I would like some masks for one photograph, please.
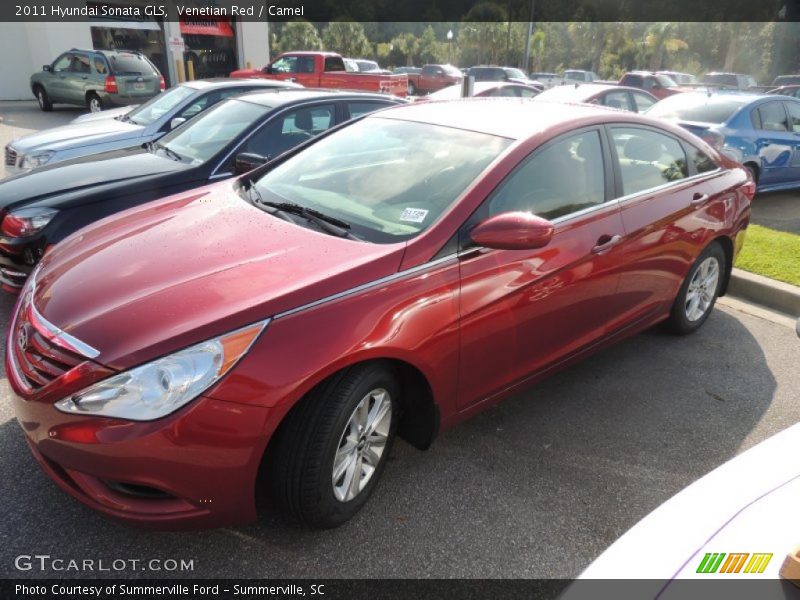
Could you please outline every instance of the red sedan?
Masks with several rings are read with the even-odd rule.
[[[49,252],[26,284],[13,317],[6,348],[6,370],[16,395],[16,414],[35,457],[61,488],[91,507],[124,521],[161,528],[217,526],[255,519],[257,491],[270,491],[277,505],[312,526],[331,527],[350,519],[366,501],[380,478],[396,434],[424,450],[438,433],[573,361],[662,321],[677,333],[692,333],[703,324],[726,285],[748,222],[754,184],[745,170],[680,128],[639,115],[601,108],[498,99],[434,102],[385,110],[332,132],[247,174],[132,209],[80,230]]]

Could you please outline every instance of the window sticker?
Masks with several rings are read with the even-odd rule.
[[[416,223],[422,223],[426,218],[429,211],[427,210],[415,208],[405,208],[400,216],[400,221]]]

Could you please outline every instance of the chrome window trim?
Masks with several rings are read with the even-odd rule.
[[[278,313],[273,316],[273,320],[275,320],[295,314],[318,306],[333,301],[376,287],[416,274],[443,264],[450,261],[455,261],[458,257],[458,253],[453,253],[435,260],[401,271],[389,275],[322,298],[289,310]]]
[[[698,181],[704,178],[710,178],[711,176],[715,176],[723,172],[722,167],[718,167],[715,170],[697,174],[675,181],[666,183],[656,187],[636,192],[631,194],[625,195],[615,199],[615,201],[621,204],[630,200],[646,195],[661,192],[688,182]]]

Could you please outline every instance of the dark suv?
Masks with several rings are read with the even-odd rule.
[[[59,56],[52,64],[44,65],[42,71],[31,76],[31,89],[43,111],[51,111],[54,103],[62,103],[86,106],[94,113],[112,106],[123,106],[145,102],[165,89],[165,80],[156,67],[141,53],[122,50],[91,50],[73,49]]]

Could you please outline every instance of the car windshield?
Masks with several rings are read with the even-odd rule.
[[[665,75],[655,75],[655,77],[658,82],[662,87],[667,88],[676,87],[677,83],[670,77]]]
[[[657,103],[647,111],[648,116],[685,121],[719,124],[726,122],[745,102],[741,99],[733,97],[709,97],[705,95],[699,97],[683,94],[668,98]]]
[[[182,159],[197,164],[204,162],[221,150],[246,129],[253,126],[257,121],[270,111],[272,107],[235,99],[230,99],[219,104],[191,120],[185,127],[181,127],[169,133],[160,139],[156,147],[166,147],[169,151]]]
[[[180,85],[172,88],[158,95],[127,114],[128,119],[133,122],[140,125],[148,125],[155,121],[180,103],[196,91],[191,88]]]
[[[506,147],[512,140],[486,134],[417,122],[371,117],[351,125],[319,141],[268,172],[255,183],[260,196],[267,202],[295,203],[347,222],[356,236],[375,243],[394,243],[412,238],[433,224]]]
[[[508,77],[513,78],[523,79],[527,79],[524,73],[520,69],[512,68],[506,68],[505,71]]]

